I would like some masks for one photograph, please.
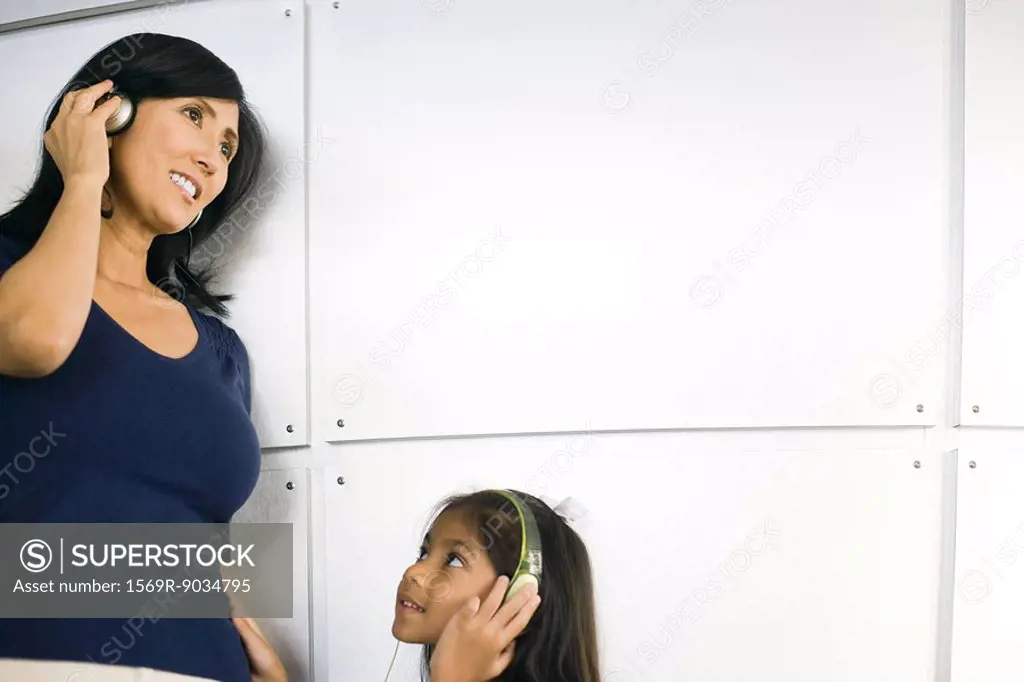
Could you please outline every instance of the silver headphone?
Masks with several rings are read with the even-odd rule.
[[[112,89],[97,100],[96,106],[98,106],[115,96],[119,98],[119,104],[118,108],[107,120],[105,124],[106,131],[108,136],[115,136],[125,131],[134,121],[136,112],[136,108],[132,99],[117,89]]]

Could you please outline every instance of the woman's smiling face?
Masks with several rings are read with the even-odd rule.
[[[186,97],[171,99],[144,99],[139,103],[135,121],[123,134],[111,139],[111,177],[115,195],[119,203],[158,233],[174,233],[191,223],[201,209],[210,204],[223,190],[227,182],[229,163],[237,152],[238,140],[239,110],[237,102],[212,98]]]

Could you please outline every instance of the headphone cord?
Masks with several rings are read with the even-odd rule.
[[[387,682],[388,677],[389,677],[396,658],[398,649],[401,642],[396,640],[396,645],[391,662],[389,665],[388,671],[385,678],[384,682]]]

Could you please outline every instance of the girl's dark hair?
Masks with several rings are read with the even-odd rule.
[[[266,139],[262,124],[246,97],[236,72],[208,49],[190,39],[155,33],[134,33],[110,43],[90,58],[65,86],[51,106],[43,130],[47,130],[57,116],[62,99],[69,92],[111,79],[117,88],[136,102],[145,98],[207,97],[234,100],[239,106],[238,154],[232,159],[224,191],[204,208],[200,221],[191,229],[192,250],[205,242],[218,230],[224,219],[245,200],[254,189],[263,169]],[[147,276],[154,284],[174,289],[176,298],[221,316],[229,315],[224,302],[233,299],[228,295],[214,295],[207,288],[212,276],[210,267],[194,271],[184,263],[190,248],[189,234],[184,230],[173,234],[156,236],[148,253]],[[63,178],[52,157],[41,142],[41,162],[35,180],[16,205],[0,217],[0,232],[31,248],[44,230],[63,192]]]
[[[540,588],[541,603],[516,643],[513,660],[496,681],[501,682],[600,682],[594,594],[590,560],[585,544],[576,532],[544,502],[530,495],[513,490],[529,507],[535,517],[541,538],[543,557],[543,572]],[[449,512],[459,512],[468,524],[477,529],[477,538],[499,575],[512,576],[518,565],[521,537],[518,515],[508,500],[500,494],[488,490],[449,497],[439,503],[433,518]],[[428,679],[433,646],[425,645],[422,665],[422,678]]]

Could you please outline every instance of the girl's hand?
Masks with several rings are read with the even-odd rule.
[[[107,80],[84,89],[69,92],[64,98],[54,121],[44,135],[44,146],[53,158],[62,176],[65,185],[81,180],[102,186],[109,177],[109,149],[105,126],[106,120],[116,111],[120,101],[118,97],[113,97],[95,108],[97,100],[112,89],[113,81]]]
[[[505,604],[501,603],[509,581],[506,576],[500,576],[482,605],[478,597],[471,598],[448,622],[438,642],[430,662],[431,682],[483,682],[499,676],[512,661],[515,638],[522,632],[540,603],[540,598],[536,593],[536,586],[530,585],[522,589]]]
[[[243,618],[233,617],[232,621],[241,635],[249,662],[253,682],[288,682],[286,670],[276,653],[252,618]]]

